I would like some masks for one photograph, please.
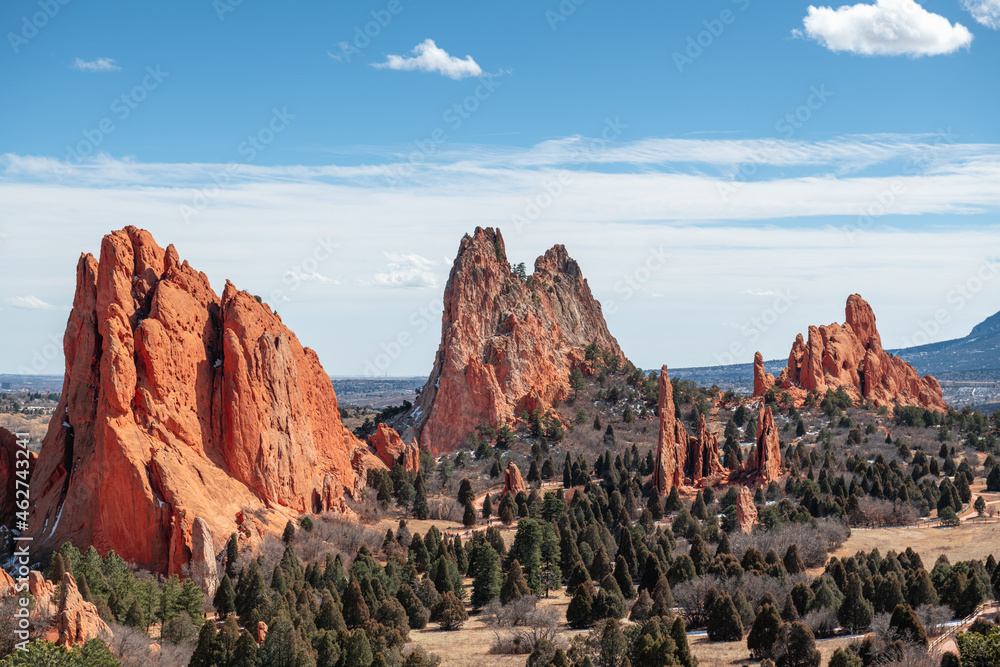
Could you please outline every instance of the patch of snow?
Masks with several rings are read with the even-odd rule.
[[[214,363],[214,368],[219,368],[222,364],[222,359],[217,359]]]
[[[62,424],[63,427],[67,428],[71,428],[71,424],[67,421],[63,421]]]

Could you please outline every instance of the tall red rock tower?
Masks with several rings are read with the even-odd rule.
[[[467,443],[477,426],[510,424],[525,411],[547,410],[555,399],[567,396],[570,371],[576,366],[585,366],[585,347],[592,343],[625,363],[625,357],[607,327],[599,304],[593,297],[579,267],[562,245],[556,245],[535,261],[533,274],[521,278],[509,263],[500,230],[476,228],[474,235],[463,237],[445,289],[441,343],[430,375],[411,412],[403,439],[418,438],[421,448],[437,453],[451,451]]]
[[[352,456],[368,451],[341,423],[335,392],[314,351],[304,347],[265,304],[227,283],[221,298],[212,290],[206,276],[180,261],[173,245],[162,250],[147,231],[130,227],[104,236],[99,261],[87,253],[79,259],[75,297],[64,338],[66,369],[61,401],[51,421],[31,483],[34,506],[30,524],[37,554],[55,550],[65,541],[94,546],[102,553],[112,549],[129,561],[158,572],[179,573],[190,560],[195,519],[202,518],[219,544],[238,528],[237,519],[249,511],[296,513],[341,508],[343,494],[357,488]]]

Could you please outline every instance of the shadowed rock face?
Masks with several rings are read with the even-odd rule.
[[[30,490],[36,503],[31,521],[35,547],[41,552],[54,550],[65,541],[94,546],[102,553],[113,549],[125,559],[158,572],[179,573],[192,557],[192,526],[197,516],[205,520],[199,547],[214,535],[220,543],[238,528],[237,515],[247,520],[246,510],[285,513],[341,508],[344,491],[356,488],[351,453],[362,444],[341,424],[335,392],[315,353],[302,345],[267,306],[227,282],[221,298],[212,290],[206,276],[180,261],[173,246],[161,249],[147,231],[130,227],[104,236],[99,261],[87,253],[78,260],[76,292],[64,339],[66,367],[62,398],[48,429]]]
[[[780,451],[781,443],[771,409],[761,404],[758,416],[757,429],[757,439],[754,459],[747,462],[747,469],[755,483],[765,486],[771,482],[779,479],[781,472],[781,456]]]
[[[775,382],[774,375],[765,371],[764,362],[762,354],[759,351],[755,353],[754,362],[754,391],[753,396],[758,397],[763,395],[774,386]]]
[[[403,439],[418,438],[421,448],[437,453],[452,451],[468,441],[478,425],[498,426],[513,423],[524,411],[547,410],[556,398],[563,399],[569,392],[568,380],[571,370],[577,366],[588,373],[584,348],[591,343],[626,362],[616,340],[609,333],[598,302],[593,297],[577,263],[571,259],[563,246],[557,244],[536,260],[533,273],[527,281],[517,276],[506,258],[504,242],[499,230],[476,228],[474,235],[463,238],[445,290],[441,342],[431,373],[414,406]]]
[[[17,509],[17,503],[15,478],[28,482],[28,476],[36,466],[36,455],[32,452],[27,454],[28,459],[18,456],[18,451],[23,451],[17,443],[17,438],[15,434],[0,427],[0,526],[7,528],[13,526]],[[0,540],[0,553],[7,553],[7,544],[3,543],[1,539],[6,538],[6,532]],[[21,462],[20,469],[18,465],[19,458]],[[19,470],[24,472],[18,476]]]
[[[788,364],[775,382],[782,391],[787,391],[799,405],[811,390],[821,397],[828,391],[841,387],[856,400],[868,398],[876,407],[897,405],[918,406],[937,411],[947,410],[940,385],[931,375],[920,377],[913,367],[898,357],[890,356],[882,348],[874,314],[868,303],[855,293],[847,299],[845,323],[816,327],[810,325],[806,341],[799,333],[790,353]],[[755,362],[755,396],[757,388],[756,367]]]

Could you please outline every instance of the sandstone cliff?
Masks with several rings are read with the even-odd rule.
[[[336,394],[314,351],[304,347],[265,304],[227,283],[220,299],[204,275],[180,260],[174,247],[160,248],[148,232],[131,227],[104,236],[99,261],[87,253],[78,260],[76,293],[64,338],[66,369],[61,401],[51,421],[32,480],[34,545],[41,556],[69,540],[80,546],[93,545],[102,553],[113,549],[125,559],[158,572],[177,573],[191,560],[193,524],[201,516],[209,530],[198,537],[202,552],[212,539],[220,545],[252,513],[290,514],[341,508],[343,493],[357,488],[351,455],[362,445],[340,422]],[[274,516],[279,531],[284,519]]]
[[[463,238],[445,290],[441,342],[431,373],[414,406],[404,438],[418,437],[421,448],[437,453],[452,451],[468,441],[478,425],[498,426],[513,423],[524,411],[547,410],[555,399],[564,398],[569,393],[568,381],[571,370],[578,365],[587,371],[584,348],[592,343],[625,363],[625,359],[615,339],[609,333],[598,302],[593,297],[577,263],[571,259],[563,246],[557,244],[536,260],[533,274],[523,279],[516,274],[507,259],[503,238],[498,230],[476,228],[474,235]]]
[[[887,354],[882,348],[874,314],[870,305],[855,293],[847,299],[845,323],[809,328],[807,341],[799,333],[790,352],[788,364],[776,380],[777,388],[790,394],[799,405],[809,391],[814,392],[821,398],[827,391],[842,387],[854,400],[869,399],[876,407],[897,405],[922,407],[937,411],[947,410],[940,385],[931,375],[920,377],[915,369],[900,358]],[[755,395],[757,386],[755,369]]]

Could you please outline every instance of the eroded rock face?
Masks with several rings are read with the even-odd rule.
[[[667,495],[671,489],[682,485],[689,437],[682,423],[676,419],[672,385],[669,379],[667,365],[662,365],[659,377],[659,397],[658,402],[659,424],[659,433],[652,484],[662,496]]]
[[[379,423],[376,432],[368,437],[367,441],[369,446],[373,448],[378,456],[390,470],[397,464],[401,464],[406,469],[414,473],[419,472],[419,448],[416,442],[404,443],[396,431],[384,423]]]
[[[504,472],[504,482],[501,496],[509,492],[513,498],[520,492],[527,492],[527,487],[516,464],[511,460]]]
[[[780,440],[771,409],[761,404],[758,416],[757,429],[757,439],[754,459],[748,462],[747,468],[756,483],[766,485],[773,481],[777,481],[781,474],[781,467]]]
[[[191,559],[194,517],[203,517],[212,535],[228,535],[238,529],[236,518],[243,510],[288,514],[341,508],[344,492],[357,488],[351,453],[364,446],[341,424],[335,392],[314,351],[304,347],[267,306],[228,282],[220,299],[211,288],[206,276],[180,261],[173,245],[162,250],[147,231],[131,227],[104,236],[99,261],[89,254],[81,256],[77,269],[77,288],[64,339],[66,370],[61,401],[51,421],[32,482],[34,546],[41,556],[67,541],[96,547],[102,554],[112,549],[127,560],[160,573],[178,574]]]
[[[84,600],[79,592],[75,580],[71,574],[65,572],[62,580],[60,605],[56,618],[56,627],[58,634],[57,644],[68,646],[81,645],[92,639],[102,637],[109,638],[113,637],[110,627],[101,619],[95,605]]]
[[[418,438],[421,447],[436,454],[451,451],[466,443],[479,425],[497,426],[513,423],[524,411],[545,410],[569,393],[568,378],[575,365],[587,371],[584,347],[593,343],[625,364],[625,357],[608,330],[599,304],[593,297],[577,263],[570,258],[564,246],[556,245],[536,260],[533,274],[526,280],[518,277],[507,260],[503,238],[498,230],[476,228],[474,235],[463,238],[445,290],[442,323],[442,339],[431,373],[414,406],[403,439]]]
[[[746,486],[740,488],[736,503],[737,515],[737,522],[741,531],[749,534],[758,523],[758,512],[754,503],[753,495]]]
[[[753,396],[756,397],[762,396],[775,385],[775,380],[774,375],[765,371],[764,362],[762,354],[758,351],[754,357],[754,389]]]
[[[842,387],[854,400],[869,399],[876,407],[897,405],[918,406],[937,411],[947,411],[939,382],[930,375],[920,377],[913,367],[898,357],[891,356],[883,350],[872,309],[859,295],[855,294],[847,299],[845,323],[808,328],[808,340],[799,333],[792,347],[787,365],[775,383],[789,393],[798,404],[804,402],[807,392],[815,392],[821,399],[827,391]],[[756,369],[755,365],[755,395],[756,391]]]
[[[726,471],[719,460],[719,452],[718,435],[708,431],[706,419],[702,414],[699,419],[697,438],[689,438],[689,450],[685,467],[686,475],[692,486],[697,487],[703,485],[705,479],[725,475]]]
[[[193,520],[192,533],[192,544],[191,567],[192,577],[209,598],[213,597],[220,583],[214,540],[208,524],[204,519],[197,517]]]

